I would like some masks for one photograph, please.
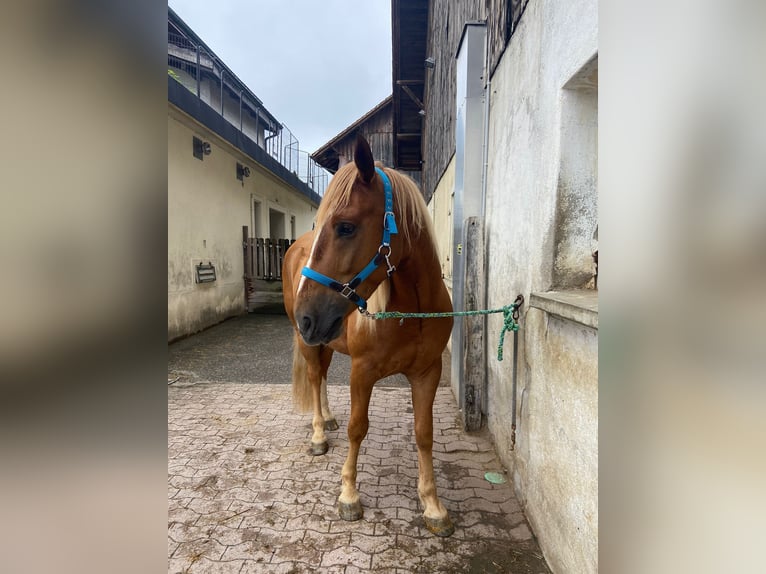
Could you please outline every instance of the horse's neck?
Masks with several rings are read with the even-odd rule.
[[[403,257],[397,270],[392,276],[392,297],[408,307],[434,312],[451,310],[451,303],[441,273],[441,268],[436,251],[429,237],[426,235],[415,241],[410,252]],[[411,297],[416,294],[416,298]]]

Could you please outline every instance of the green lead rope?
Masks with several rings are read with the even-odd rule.
[[[511,304],[497,309],[451,312],[425,313],[406,313],[395,311],[371,313],[364,313],[367,317],[378,320],[387,319],[398,319],[402,320],[410,318],[443,318],[459,316],[465,316],[486,315],[499,313],[503,313],[503,326],[500,335],[497,353],[498,362],[503,360],[503,352],[504,340],[506,332],[511,331],[517,332],[520,326],[514,317],[514,312],[519,305],[515,304]]]

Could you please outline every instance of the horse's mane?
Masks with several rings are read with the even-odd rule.
[[[397,227],[404,240],[407,249],[411,248],[414,242],[423,232],[427,233],[430,243],[435,251],[436,242],[430,215],[423,197],[417,184],[408,176],[376,162],[376,166],[382,169],[391,181]],[[318,209],[315,228],[320,229],[330,215],[350,202],[352,190],[358,173],[355,163],[350,162],[339,169],[332,179]],[[385,311],[390,295],[390,280],[384,280],[368,300],[368,305],[371,311]],[[375,321],[369,320],[360,323],[367,329],[374,329]]]
[[[435,246],[434,233],[432,227],[430,215],[418,185],[409,177],[377,162],[376,166],[382,169],[391,181],[394,199],[394,211],[396,215],[397,226],[408,247],[412,246],[413,241],[425,230],[428,234],[431,241]],[[320,204],[317,214],[316,225],[317,229],[321,228],[331,213],[347,205],[350,201],[352,191],[358,172],[354,163],[350,162],[339,169],[334,176]]]

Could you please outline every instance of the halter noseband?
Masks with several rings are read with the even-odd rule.
[[[367,306],[366,300],[356,293],[355,289],[374,272],[384,259],[387,266],[387,274],[389,278],[396,269],[389,260],[391,253],[390,236],[398,233],[393,210],[393,199],[391,182],[387,175],[381,169],[376,167],[376,171],[380,176],[384,184],[385,208],[382,240],[377,252],[367,266],[348,282],[342,284],[306,266],[301,271],[302,275],[339,293],[344,297],[356,304],[360,312],[365,311]]]

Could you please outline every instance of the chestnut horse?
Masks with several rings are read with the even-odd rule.
[[[371,311],[432,312],[452,312],[451,300],[443,282],[428,210],[417,185],[407,176],[375,164],[368,142],[358,135],[353,162],[342,166],[332,179],[319,207],[314,231],[304,234],[287,251],[283,266],[283,291],[286,311],[295,328],[293,372],[293,396],[299,409],[313,408],[311,454],[322,455],[328,449],[324,423],[337,426],[326,399],[326,375],[334,351],[351,355],[351,411],[348,423],[349,452],[342,470],[342,485],[338,503],[339,515],[345,520],[358,520],[363,513],[356,484],[358,451],[369,427],[368,410],[373,386],[379,379],[402,372],[410,382],[419,466],[418,491],[427,528],[436,535],[449,536],[454,530],[447,511],[437,495],[433,470],[432,447],[433,441],[432,408],[442,369],[441,357],[451,332],[452,318],[393,320],[375,320],[367,316],[368,300]]]

